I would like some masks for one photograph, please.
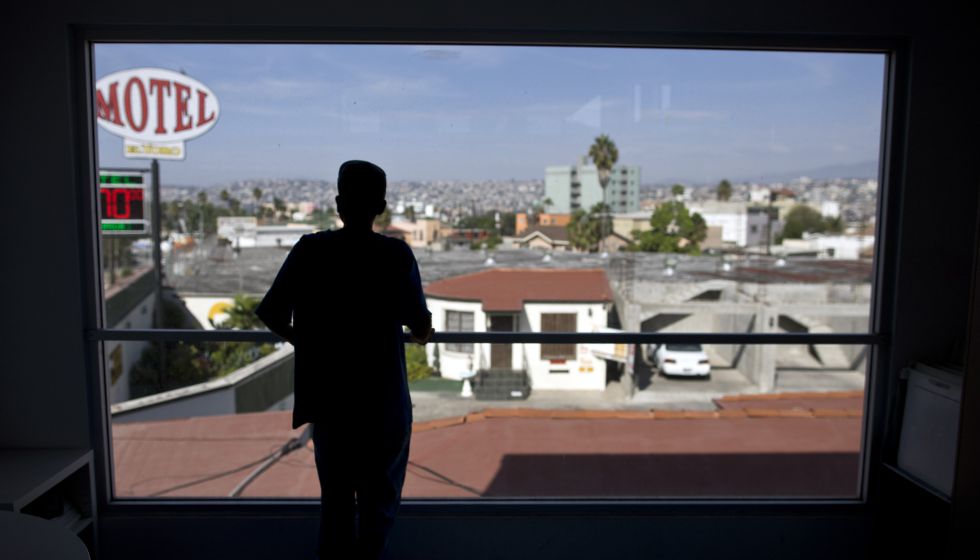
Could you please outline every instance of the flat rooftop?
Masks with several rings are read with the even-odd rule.
[[[829,283],[861,284],[871,282],[872,268],[870,261],[831,260],[806,257],[787,257],[784,266],[778,266],[776,257],[745,255],[733,261],[731,271],[723,271],[721,256],[695,256],[652,253],[613,253],[605,260],[597,253],[553,252],[547,261],[542,251],[530,249],[489,251],[471,250],[433,251],[417,248],[415,252],[424,284],[446,278],[496,268],[534,268],[557,269],[605,268],[610,279],[615,281],[626,267],[632,266],[634,282],[683,283],[718,279],[754,283],[824,284]],[[182,250],[170,255],[166,267],[166,283],[182,294],[265,294],[288,252],[285,248],[244,248],[237,255],[229,246],[220,246],[212,243]],[[668,258],[676,261],[673,275],[664,275]],[[496,263],[489,267],[484,263],[490,255]]]
[[[700,497],[719,496],[854,497],[858,493],[862,398],[856,393],[810,393],[720,398],[717,411],[622,411],[495,409],[415,424],[404,496],[410,498],[541,497]],[[225,497],[267,456],[304,429],[290,430],[290,412],[270,412],[113,425],[116,492],[119,497]],[[319,494],[311,443],[283,457],[246,487],[242,497],[316,498]]]

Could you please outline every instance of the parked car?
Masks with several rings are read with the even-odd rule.
[[[666,376],[694,376],[710,378],[710,363],[707,355],[700,344],[662,344],[656,347],[648,349],[648,356],[656,369]]]

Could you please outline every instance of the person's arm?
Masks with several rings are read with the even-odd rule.
[[[256,310],[256,314],[270,330],[291,343],[295,342],[294,330],[292,322],[299,269],[305,239],[304,235],[291,250],[271,286]]]
[[[411,329],[410,337],[413,342],[424,346],[431,338],[432,334],[434,334],[434,330],[431,325],[431,314],[425,316],[424,323],[418,325],[418,329]]]
[[[412,341],[423,346],[429,341],[434,331],[432,327],[431,314],[427,307],[422,287],[421,278],[417,263],[410,249],[406,244],[409,262],[409,272],[402,302],[404,311],[403,318],[404,324],[410,328]]]

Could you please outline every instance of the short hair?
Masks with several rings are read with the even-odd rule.
[[[349,160],[340,166],[338,176],[338,193],[345,199],[355,204],[370,204],[384,200],[386,195],[386,175],[383,169],[370,162],[358,160]]]

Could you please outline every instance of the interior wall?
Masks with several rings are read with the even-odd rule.
[[[887,243],[896,248],[895,290],[884,303],[894,310],[893,321],[883,326],[894,342],[884,350],[888,368],[877,373],[891,379],[908,360],[959,360],[964,344],[974,246],[978,180],[975,90],[965,86],[976,51],[972,36],[974,19],[940,3],[832,0],[794,4],[776,0],[658,2],[611,0],[602,4],[552,0],[533,2],[506,0],[458,2],[447,0],[337,2],[278,1],[132,3],[119,0],[79,3],[62,0],[38,0],[6,8],[0,36],[4,88],[0,119],[4,219],[0,220],[2,324],[0,375],[0,446],[73,447],[90,445],[89,420],[96,410],[86,389],[85,302],[90,298],[80,255],[73,104],[69,65],[72,55],[71,33],[80,25],[105,25],[116,33],[177,24],[176,32],[193,34],[196,24],[255,31],[282,25],[295,30],[281,39],[311,37],[311,27],[322,26],[336,30],[424,28],[431,39],[488,38],[484,30],[512,30],[515,40],[537,38],[548,32],[587,42],[589,37],[638,40],[699,34],[709,43],[713,33],[885,37],[907,41],[910,51],[908,146],[896,148],[906,173],[900,208],[888,219],[901,227]],[[600,518],[591,526],[578,519],[406,519],[399,528],[404,557],[441,546],[466,548],[468,557],[482,552],[474,543],[493,543],[519,559],[529,544],[548,558],[552,551],[588,551],[596,548],[566,548],[598,534],[611,547],[680,552],[679,546],[718,547],[727,539],[769,558],[791,546],[796,557],[808,551],[791,543],[801,543],[842,556],[869,543],[861,523],[839,516],[811,524],[806,518],[723,519],[708,516],[653,523],[643,517]],[[138,532],[142,550],[155,550],[163,557],[213,557],[222,543],[221,555],[250,551],[257,535],[248,522],[184,516],[154,523],[160,531],[146,532],[147,519],[106,517],[102,542],[111,544],[106,557],[126,558]],[[309,527],[284,519],[276,525],[292,527],[284,536],[302,535]],[[433,543],[446,534],[448,545]]]
[[[3,328],[0,343],[0,447],[89,447],[89,404],[87,392],[81,266],[78,250],[77,210],[73,164],[72,105],[69,96],[69,67],[67,26],[60,16],[35,13],[26,18],[6,18],[0,36],[0,68],[4,68],[0,134],[0,184],[3,191],[3,217],[0,221],[0,254],[3,259],[0,289]]]
[[[557,517],[534,515],[430,516],[401,515],[395,524],[389,547],[390,557],[402,560],[566,560],[574,558],[595,558],[625,560],[648,560],[652,558],[789,558],[804,560],[851,559],[868,558],[868,544],[863,536],[868,530],[867,520],[857,515],[839,516],[757,517],[731,514],[708,519],[687,515],[644,517],[599,516]],[[195,519],[195,530],[214,538],[173,539],[187,528],[187,520],[174,516],[152,517],[155,531],[172,537],[168,546],[161,547],[158,541],[146,533],[147,518],[107,519],[105,530],[114,535],[105,545],[106,557],[154,559],[230,557],[230,551],[242,552],[237,558],[308,558],[315,543],[316,519],[287,518],[275,516],[226,519]]]

